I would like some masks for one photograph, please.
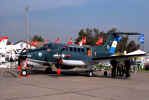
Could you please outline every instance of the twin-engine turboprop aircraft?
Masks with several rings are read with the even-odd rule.
[[[55,69],[59,69],[57,70],[64,69],[71,69],[77,66],[77,67],[86,66],[88,70],[88,75],[91,76],[93,75],[93,71],[97,70],[96,69],[94,65],[92,64],[99,63],[100,60],[117,60],[121,59],[126,60],[130,57],[145,55],[143,54],[125,55],[114,55],[118,42],[122,39],[122,35],[142,35],[139,33],[109,33],[108,36],[107,40],[103,45],[97,46],[93,46],[81,45],[83,46],[76,45],[72,45],[56,43],[50,43],[46,44],[42,47],[38,49],[32,50],[27,50],[26,52],[22,52],[20,55],[20,59],[21,57],[25,57],[28,58],[29,62],[43,63],[43,64],[47,63],[50,64],[48,69],[51,71],[54,69],[52,65],[55,65]]]

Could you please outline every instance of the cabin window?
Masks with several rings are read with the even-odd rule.
[[[78,50],[79,53],[81,51],[79,47]]]
[[[77,51],[75,47],[74,50],[75,53]]]
[[[85,51],[84,48],[81,48],[81,52],[84,52]]]
[[[71,48],[73,47],[70,47],[70,51],[71,53],[73,49]]]

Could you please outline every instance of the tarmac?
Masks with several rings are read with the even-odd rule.
[[[101,72],[95,73],[98,75],[95,77],[87,77],[86,75],[70,74],[58,76],[55,74],[43,74],[42,72],[34,73],[28,77],[17,78],[8,73],[2,69],[0,69],[0,100],[149,100],[149,72],[137,72],[136,74],[132,74],[132,76],[128,79],[119,79],[107,78],[103,77]]]

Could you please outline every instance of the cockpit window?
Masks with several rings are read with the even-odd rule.
[[[44,46],[40,48],[42,49],[40,50],[46,50],[47,49],[46,46]]]
[[[87,51],[91,49],[89,48],[87,48]]]
[[[63,48],[62,51],[66,51],[66,48]]]
[[[68,51],[68,48],[66,48],[66,51]]]

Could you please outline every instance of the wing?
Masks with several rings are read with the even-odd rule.
[[[96,58],[92,58],[92,60],[94,63],[102,60],[115,60],[113,59],[118,60],[123,60],[136,57],[142,56],[146,56],[146,53],[142,53],[144,54],[132,54],[124,55],[114,56],[116,55],[112,56],[100,57]]]

